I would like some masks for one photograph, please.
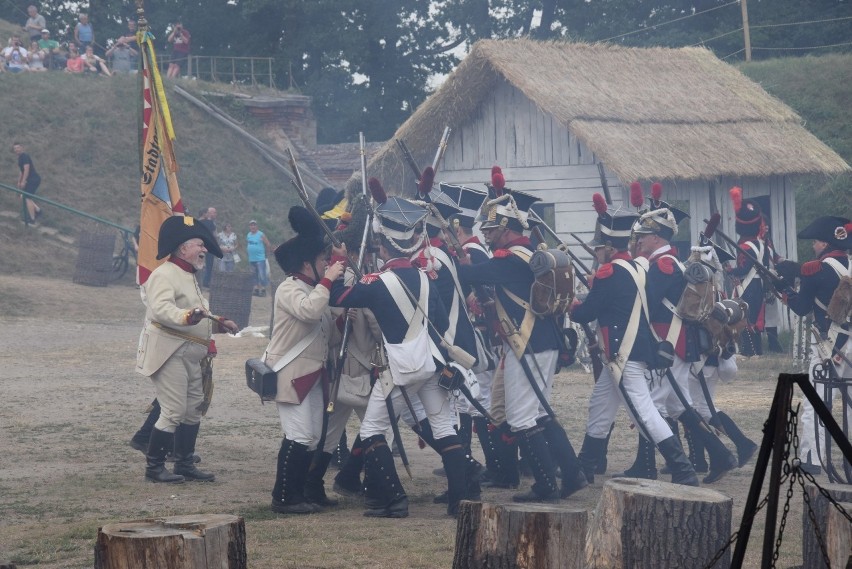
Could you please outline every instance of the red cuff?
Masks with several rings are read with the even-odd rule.
[[[324,286],[329,290],[331,290],[332,286],[332,282],[327,278],[323,277],[319,282],[318,285],[320,285]]]

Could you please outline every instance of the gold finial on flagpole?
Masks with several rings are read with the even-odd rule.
[[[140,32],[148,32],[148,24],[147,20],[145,16],[144,5],[144,0],[135,0],[136,5],[137,19],[137,27]]]

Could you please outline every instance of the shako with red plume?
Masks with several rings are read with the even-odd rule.
[[[375,202],[379,205],[386,203],[388,198],[386,193],[379,180],[374,177],[368,178],[368,186],[372,197]]]
[[[620,208],[611,211],[603,195],[599,193],[594,193],[592,200],[595,211],[598,215],[596,223],[594,239],[588,243],[591,248],[609,246],[619,250],[624,250],[628,247],[633,225],[638,218],[636,213]]]
[[[435,172],[431,165],[424,169],[418,182],[418,197],[422,199],[425,196],[431,191],[435,176]]]
[[[630,184],[630,200],[631,204],[638,209],[643,205],[644,201],[644,196],[642,187],[640,182],[635,181]]]
[[[735,229],[738,235],[749,238],[758,236],[764,227],[761,209],[758,203],[751,199],[743,198],[743,191],[740,187],[734,186],[729,191],[735,213]]]

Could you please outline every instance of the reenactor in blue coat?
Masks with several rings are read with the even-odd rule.
[[[697,476],[678,439],[653,403],[646,379],[646,371],[656,365],[657,344],[646,316],[647,305],[640,292],[645,288],[646,274],[644,266],[633,259],[628,251],[632,227],[639,217],[634,213],[623,210],[609,211],[601,194],[595,194],[594,201],[598,217],[595,238],[590,244],[600,265],[595,275],[587,298],[572,309],[571,319],[582,324],[597,320],[602,351],[608,361],[596,383],[590,399],[586,433],[579,458],[587,477],[593,477],[595,468],[605,458],[607,438],[619,407],[623,402],[640,431],[640,454],[648,454],[643,448],[656,446],[665,459],[674,483],[698,486]]]
[[[551,321],[536,317],[529,308],[529,295],[534,276],[529,264],[533,249],[530,239],[523,234],[536,224],[529,216],[529,209],[539,198],[520,192],[501,188],[502,195],[484,204],[481,230],[493,254],[492,258],[482,263],[461,266],[459,272],[463,283],[471,285],[493,285],[495,290],[495,306],[504,346],[502,361],[506,420],[530,465],[535,481],[530,492],[514,495],[514,501],[556,501],[561,497],[567,497],[588,484],[580,469],[576,455],[564,429],[546,410],[533,385],[534,381],[545,400],[550,395],[558,356],[559,340],[556,328]],[[562,473],[562,486],[560,490],[556,474],[557,463]]]
[[[797,235],[802,239],[813,239],[813,249],[817,260],[802,264],[799,290],[795,293],[790,286],[785,292],[785,302],[790,309],[802,317],[812,312],[816,330],[812,333],[810,370],[812,382],[814,367],[819,364],[826,364],[834,367],[838,377],[849,378],[852,373],[848,361],[852,356],[852,342],[849,337],[852,326],[847,319],[845,323],[832,321],[829,317],[829,307],[841,281],[841,277],[850,275],[850,262],[848,254],[852,248],[852,224],[849,219],[833,216],[824,216],[816,219]],[[814,409],[806,399],[803,404],[801,444],[799,448],[799,457],[804,468],[813,474],[821,471],[817,451],[824,448],[824,429],[820,429],[818,442],[814,422]],[[847,310],[850,299],[846,298]]]
[[[331,293],[331,305],[350,308],[365,307],[372,309],[383,335],[393,384],[387,385],[381,379],[376,382],[359,432],[365,457],[365,494],[368,517],[402,518],[408,516],[408,499],[397,474],[391,450],[384,435],[391,426],[391,417],[386,406],[386,396],[392,396],[395,419],[404,406],[400,385],[418,397],[428,415],[429,437],[441,455],[448,480],[448,514],[455,515],[460,501],[466,498],[466,465],[465,450],[454,428],[454,419],[448,404],[446,390],[438,385],[438,377],[450,360],[443,338],[448,326],[447,312],[432,281],[411,263],[409,256],[421,246],[421,238],[414,238],[414,226],[421,224],[426,213],[423,208],[397,197],[385,198],[376,209],[373,230],[377,234],[379,257],[385,262],[380,272],[366,275],[352,287],[346,287],[341,278],[334,282]],[[345,257],[345,248],[334,250],[334,260]]]
[[[686,320],[678,312],[677,307],[688,284],[683,265],[678,259],[670,241],[676,235],[678,223],[689,215],[658,199],[651,202],[653,209],[642,214],[632,230],[637,239],[638,255],[648,261],[646,288],[651,328],[659,340],[668,343],[672,350],[672,361],[667,373],[651,370],[652,398],[657,408],[666,419],[679,421],[684,425],[685,435],[691,450],[700,451],[702,458],[706,447],[710,458],[709,472],[702,482],[709,483],[717,481],[739,464],[733,454],[709,428],[693,406],[690,390],[690,365],[700,359],[699,335],[701,331],[699,323]],[[626,474],[630,476],[656,478],[656,470],[653,447],[641,444],[633,472],[629,469]]]
[[[729,270],[730,275],[738,279],[739,283],[735,288],[733,297],[742,299],[749,305],[748,316],[748,327],[742,331],[739,348],[740,354],[747,357],[763,355],[762,332],[765,326],[764,284],[759,273],[753,267],[753,262],[743,252],[739,252],[736,266]],[[761,262],[764,267],[770,268],[770,250],[763,238],[765,231],[764,219],[759,204],[752,199],[743,199],[740,187],[734,187],[730,191],[735,211],[735,229],[740,238],[738,242],[740,249]]]

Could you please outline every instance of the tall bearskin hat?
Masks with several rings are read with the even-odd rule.
[[[729,194],[732,200],[735,213],[735,229],[738,235],[742,237],[757,237],[761,232],[763,220],[761,209],[758,203],[751,199],[743,199],[741,188],[735,186],[729,190]]]
[[[276,260],[285,273],[290,274],[300,271],[304,262],[313,262],[318,255],[326,248],[323,230],[307,209],[301,206],[293,206],[288,213],[288,220],[296,235],[278,246],[274,252]]]
[[[223,254],[217,240],[207,227],[191,216],[185,215],[175,215],[165,220],[159,229],[158,244],[158,254],[156,258],[160,260],[168,256],[178,249],[182,244],[190,239],[197,238],[202,240],[208,252],[218,258],[222,258]]]

